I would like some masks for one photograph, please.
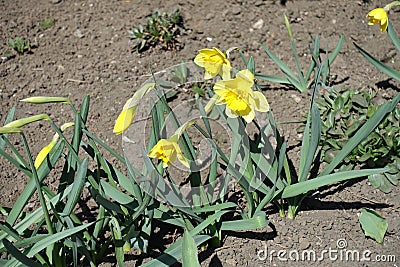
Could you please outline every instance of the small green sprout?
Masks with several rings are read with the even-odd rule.
[[[49,19],[45,19],[41,21],[39,27],[41,31],[44,31],[54,26],[55,22],[56,21],[52,18],[47,18]]]
[[[22,38],[18,37],[16,37],[14,41],[14,39],[9,39],[9,46],[14,50],[20,55],[24,54],[25,52],[30,50],[30,45],[29,40],[24,41]]]
[[[156,46],[161,45],[165,49],[176,49],[178,44],[177,37],[181,34],[183,30],[182,21],[182,17],[178,9],[170,14],[168,14],[165,12],[161,13],[157,11],[147,20],[146,24],[137,26],[131,31],[129,31],[130,35],[129,36],[134,44],[134,48],[139,52],[147,48]]]

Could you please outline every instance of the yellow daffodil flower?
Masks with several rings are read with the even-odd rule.
[[[211,79],[220,74],[223,79],[229,79],[230,77],[231,65],[225,54],[220,51],[219,49],[215,47],[211,49],[201,49],[196,57],[195,56],[194,62],[199,66],[205,68],[205,72],[204,79]]]
[[[182,164],[188,168],[189,168],[189,164],[185,158],[178,144],[178,140],[177,135],[175,135],[169,139],[163,139],[159,140],[155,146],[150,150],[149,154],[148,154],[150,158],[157,158],[163,161],[163,168],[165,168],[169,166],[176,161],[177,157]]]
[[[136,106],[123,110],[122,111],[119,115],[115,123],[114,127],[113,132],[118,135],[123,133],[131,124],[135,116],[136,108]]]
[[[58,136],[57,134],[57,138],[53,138],[51,142],[47,145],[41,149],[36,158],[34,164],[34,165],[37,170],[43,161],[44,161],[51,150],[55,145],[58,140]]]
[[[269,105],[265,96],[260,92],[252,90],[252,87],[254,83],[254,76],[248,69],[237,72],[236,78],[228,80],[221,80],[214,84],[214,91],[218,98],[216,102],[217,105],[226,104],[226,113],[228,117],[233,118],[240,116],[248,123],[254,119],[255,115],[255,110],[262,112],[266,112],[269,111]]]
[[[123,108],[123,109],[117,118],[117,119],[114,126],[113,132],[118,135],[123,133],[132,123],[136,113],[136,109],[140,101],[146,93],[147,94],[151,89],[155,88],[155,84],[153,83],[147,83],[134,94],[132,98],[128,99]]]
[[[56,132],[53,137],[50,143],[41,149],[36,158],[34,164],[34,166],[37,170],[39,167],[46,158],[48,154],[49,154],[51,150],[56,144],[59,138],[59,136]],[[62,132],[67,128],[75,125],[74,124],[73,122],[72,122],[68,122],[70,123],[66,123],[61,126],[60,129]]]
[[[385,32],[387,30],[388,24],[388,18],[387,11],[383,8],[377,8],[372,10],[367,14],[367,18],[369,19],[368,25],[380,24],[380,28],[381,32]]]
[[[158,141],[156,145],[152,148],[148,154],[150,158],[157,158],[163,161],[163,168],[167,167],[176,161],[177,158],[185,167],[190,168],[189,164],[182,152],[178,144],[179,137],[184,133],[184,131],[196,123],[193,121],[188,121],[178,128],[172,136],[168,139],[162,139]]]

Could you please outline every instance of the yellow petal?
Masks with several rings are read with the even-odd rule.
[[[136,107],[131,107],[133,108],[126,109],[121,112],[118,117],[115,123],[114,127],[113,132],[118,135],[123,133],[131,124],[133,120],[135,115]]]
[[[247,114],[242,116],[244,120],[248,123],[250,123],[254,120],[255,114],[253,110],[249,110],[251,111]]]
[[[222,71],[221,75],[223,80],[227,80],[231,79],[231,69],[230,64],[228,64],[230,65],[224,64],[222,66]]]
[[[257,91],[253,91],[252,94],[252,101],[254,104],[256,110],[262,112],[268,112],[270,109],[269,104],[266,98],[262,93]]]
[[[241,84],[241,85],[247,87],[249,90],[254,84],[254,75],[248,70],[247,69],[239,71],[236,75],[237,78]]]
[[[388,21],[387,19],[385,20],[381,20],[380,28],[381,32],[385,32],[387,29],[388,25]]]
[[[231,118],[236,118],[239,116],[234,112],[227,106],[225,108],[225,112],[228,117]]]
[[[55,144],[55,142],[51,141],[47,146],[43,147],[41,151],[38,154],[35,160],[34,165],[37,170],[41,164],[46,158],[49,153],[54,146]]]
[[[182,163],[185,167],[190,168],[188,161],[187,161],[182,152],[178,144],[176,143],[174,143],[174,145],[176,152],[178,160]]]

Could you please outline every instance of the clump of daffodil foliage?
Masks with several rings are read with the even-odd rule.
[[[130,32],[129,38],[130,37],[133,43],[133,48],[139,52],[147,48],[152,47],[159,45],[165,49],[174,49],[178,47],[178,36],[183,33],[183,19],[178,9],[169,14],[165,12],[160,13],[158,10],[152,16],[148,18],[146,23],[133,28]]]

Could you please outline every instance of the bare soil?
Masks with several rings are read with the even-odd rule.
[[[331,69],[335,89],[342,90],[353,88],[364,90],[375,88],[387,99],[399,90],[399,83],[378,72],[355,50],[354,41],[379,59],[399,68],[398,54],[386,33],[381,33],[378,26],[368,26],[365,15],[370,9],[385,5],[386,1],[327,0],[315,1],[288,1],[283,6],[279,1],[257,0],[240,1],[226,0],[201,1],[195,0],[179,1],[97,0],[68,1],[64,0],[38,0],[34,1],[14,0],[0,0],[0,56],[9,50],[8,39],[18,37],[30,40],[32,49],[29,53],[0,61],[0,121],[4,122],[6,115],[12,106],[17,106],[16,118],[45,112],[61,123],[72,120],[67,106],[58,105],[35,106],[19,102],[23,98],[34,96],[62,96],[70,98],[78,106],[86,94],[91,96],[91,109],[88,121],[89,128],[115,149],[121,148],[121,138],[112,133],[114,122],[124,103],[150,74],[149,68],[158,71],[180,62],[193,60],[198,50],[207,47],[218,47],[223,50],[236,46],[255,58],[258,73],[280,75],[279,71],[263,50],[260,43],[264,43],[285,62],[294,68],[288,35],[284,24],[283,13],[290,18],[299,56],[305,65],[309,59],[310,36],[321,36],[321,47],[332,51],[341,35],[345,33],[345,44]],[[371,187],[365,179],[321,189],[308,197],[295,220],[283,219],[271,205],[267,210],[271,226],[252,232],[226,232],[223,247],[217,250],[199,253],[203,266],[394,266],[400,261],[400,204],[399,187],[395,187],[391,193],[385,194]],[[175,51],[164,50],[159,47],[151,48],[140,54],[131,50],[128,32],[134,26],[144,23],[147,17],[157,10],[169,12],[178,7],[183,16],[186,32],[179,37],[182,49]],[[309,95],[277,84],[263,83],[266,96],[278,122],[299,121],[307,110],[309,103]],[[24,187],[27,178],[13,168],[4,158],[0,158],[0,205],[11,207]],[[378,245],[374,240],[365,237],[358,221],[358,216],[363,206],[378,210],[388,220],[389,228],[383,243]],[[34,156],[50,140],[53,134],[48,124],[40,121],[25,128]],[[326,254],[322,261],[314,260],[294,261],[289,258],[290,251],[314,250],[319,257],[323,250],[338,250],[336,261]],[[296,132],[297,124],[284,124],[281,130],[291,146],[290,154],[295,165],[298,164],[299,138]],[[361,254],[369,249],[371,262],[339,258],[347,250],[356,250]],[[126,266],[138,266],[149,259],[146,255],[137,256],[131,255]],[[55,18],[55,25],[44,31],[40,30],[39,23],[46,18]],[[390,18],[396,30],[400,24],[400,14],[392,11]],[[388,256],[392,262],[378,262],[377,256]],[[285,251],[285,261],[277,257],[277,250]],[[347,242],[346,246],[338,247],[338,240]],[[112,261],[101,266],[115,266]],[[56,180],[56,172],[53,177],[49,184]]]

